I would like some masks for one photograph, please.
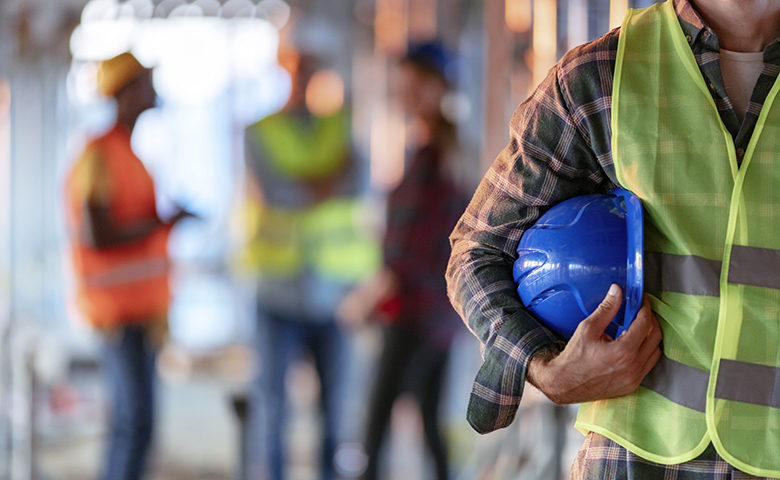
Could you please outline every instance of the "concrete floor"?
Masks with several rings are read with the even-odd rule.
[[[239,427],[230,403],[231,394],[243,387],[251,376],[252,355],[238,346],[203,358],[197,358],[172,348],[162,354],[158,363],[161,375],[158,414],[159,423],[149,480],[232,480],[236,478],[239,446]],[[472,339],[466,338],[455,347],[448,380],[448,397],[441,410],[442,424],[450,444],[454,480],[551,479],[551,467],[541,460],[551,456],[551,440],[544,435],[551,425],[550,404],[538,392],[528,389],[518,420],[509,428],[484,436],[476,435],[465,422],[465,410],[474,374],[479,364],[479,354]],[[105,406],[99,377],[80,382],[82,402],[89,406],[80,413],[71,415],[70,424],[59,428],[59,433],[41,441],[38,451],[39,480],[92,480],[96,478],[101,455]],[[288,383],[294,421],[289,430],[290,480],[316,480],[318,416],[315,409],[318,389],[313,368],[304,362],[292,370]],[[394,408],[390,434],[384,452],[384,472],[388,480],[425,480],[432,477],[422,438],[422,426],[416,406],[410,397],[401,397]],[[569,427],[567,448],[563,455],[563,477],[567,477],[568,467],[582,437]],[[366,406],[359,403],[353,407],[357,411]],[[569,416],[565,421],[570,425],[573,419]]]

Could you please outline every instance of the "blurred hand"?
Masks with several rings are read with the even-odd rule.
[[[177,213],[170,219],[168,223],[172,225],[177,224],[181,219],[189,218],[200,219],[200,217],[194,213],[187,210],[181,207],[177,207]]]
[[[347,294],[339,305],[336,311],[336,319],[338,323],[348,328],[357,328],[367,323],[370,315],[370,306],[367,304],[364,289],[359,286],[352,290]]]
[[[384,300],[395,294],[397,287],[394,275],[388,270],[384,270],[358,285],[344,297],[336,312],[336,318],[339,323],[350,328],[355,328],[368,324],[376,314],[377,307]]]
[[[168,315],[158,315],[150,320],[145,326],[147,330],[147,337],[150,344],[155,350],[159,350],[164,344],[168,338],[169,332]]]
[[[639,384],[660,358],[662,334],[646,297],[635,319],[627,330],[617,339],[612,339],[603,332],[619,310],[622,300],[622,290],[616,285],[612,285],[606,297],[593,313],[581,322],[564,349],[556,357],[536,355],[529,364],[527,379],[557,404],[577,403],[627,395],[635,391]]]

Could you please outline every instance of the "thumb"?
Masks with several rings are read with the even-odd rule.
[[[596,337],[600,337],[618,312],[622,303],[622,289],[616,284],[612,284],[603,300],[593,312],[581,324],[587,331],[590,336]]]

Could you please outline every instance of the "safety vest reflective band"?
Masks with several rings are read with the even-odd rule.
[[[249,241],[243,254],[243,260],[245,264],[262,273],[274,277],[291,277],[298,274],[303,268],[304,263],[301,234],[302,212],[294,209],[276,208],[248,199],[245,203],[244,213]]]
[[[728,278],[728,284],[739,284],[756,286],[776,289],[780,289],[780,250],[752,247],[741,245],[733,245],[731,252],[730,264]]]
[[[81,282],[85,287],[108,287],[147,280],[167,275],[169,270],[169,260],[165,257],[151,258],[126,262],[103,270],[95,273],[82,275]]]
[[[766,98],[742,162],[738,168],[733,139],[725,127],[680,26],[671,0],[645,9],[629,11],[620,32],[612,99],[612,151],[618,183],[640,197],[645,211],[646,291],[663,332],[663,357],[633,395],[581,405],[576,427],[605,435],[647,460],[668,464],[679,463],[698,457],[711,442],[722,457],[741,471],[760,476],[780,477],[780,216],[780,111],[777,100],[780,83],[776,82]]]
[[[645,289],[650,292],[675,292],[693,295],[720,296],[720,276],[722,262],[692,255],[677,255],[658,252],[648,252],[644,257],[645,280]],[[734,244],[731,254],[728,283],[759,286],[776,289],[780,288],[780,251]]]
[[[362,204],[352,199],[344,198],[337,198],[319,204],[306,214],[303,224],[304,238],[307,242],[306,248],[314,270],[332,279],[346,283],[353,283],[365,278],[377,270],[381,261],[381,254],[378,242],[372,238],[366,227],[365,221],[369,216]]]
[[[246,248],[244,260],[267,278],[275,277],[279,279],[291,278],[307,270],[338,282],[352,283],[367,277],[379,267],[381,255],[379,244],[368,231],[364,221],[368,216],[362,203],[356,199],[340,197],[332,199],[305,210],[275,208],[250,202],[247,223],[250,228],[251,239]]]
[[[772,407],[780,409],[780,368],[732,360],[721,359],[714,396],[716,398]],[[706,412],[706,396],[709,379],[709,372],[695,368],[662,356],[658,364],[642,382],[642,386],[656,392],[674,402],[700,412]]]

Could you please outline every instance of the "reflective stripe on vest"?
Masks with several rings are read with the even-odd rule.
[[[645,252],[645,289],[650,292],[676,292],[691,295],[720,296],[719,278],[722,262],[692,255],[679,255],[656,252]],[[728,283],[780,289],[780,250],[734,245],[731,254]]]
[[[87,287],[109,287],[152,279],[167,275],[169,268],[169,260],[165,257],[159,257],[127,262],[95,273],[83,275],[80,279],[81,283]]]
[[[296,275],[302,270],[304,262],[300,226],[302,215],[300,211],[292,209],[272,208],[248,197],[244,206],[245,222],[250,240],[243,254],[243,262],[265,275],[275,277],[288,278]]]
[[[731,360],[721,359],[719,368],[715,392],[715,398],[771,407],[780,409],[780,368]],[[709,378],[709,372],[695,368],[662,356],[658,363],[643,381],[641,385],[676,403],[701,412],[706,412],[706,395]]]
[[[780,250],[734,245],[732,249],[729,270],[728,282],[734,284],[749,285],[768,288],[780,289]]]
[[[255,216],[247,220],[252,238],[244,254],[244,260],[267,277],[289,278],[307,271],[341,282],[352,283],[367,277],[379,267],[381,254],[378,242],[372,237],[363,224],[368,214],[363,211],[361,201],[350,198],[335,198],[306,209],[279,209],[261,205],[247,205],[254,207],[246,212]]]
[[[318,205],[309,211],[304,219],[304,236],[310,260],[314,270],[328,278],[347,283],[352,283],[365,278],[377,270],[381,262],[380,244],[368,233],[365,222],[369,215],[358,201],[347,198],[336,198]]]
[[[645,9],[630,11],[621,27],[612,96],[612,152],[618,184],[639,196],[645,209],[646,292],[663,333],[663,357],[632,395],[581,405],[576,427],[601,433],[645,459],[666,465],[695,459],[711,444],[728,463],[755,476],[780,477],[780,286],[780,131],[779,84],[776,80],[763,105],[742,162],[738,168],[733,138],[725,126],[681,29],[671,0]]]

